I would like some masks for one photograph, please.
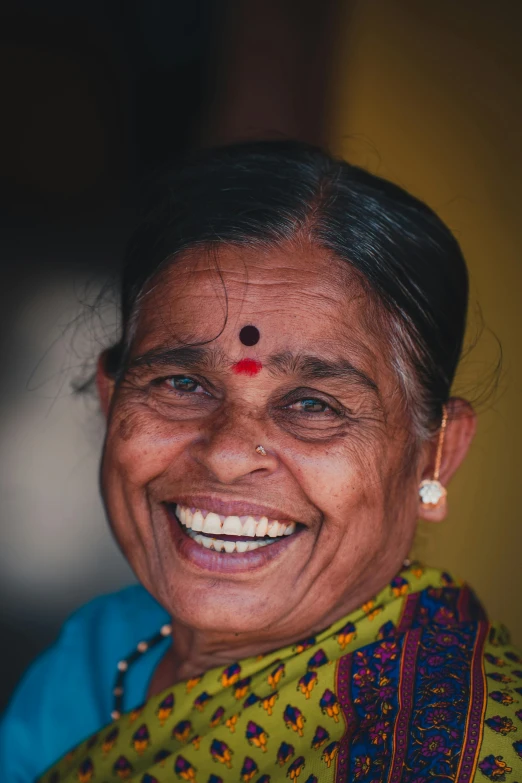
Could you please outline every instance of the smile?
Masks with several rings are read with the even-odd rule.
[[[280,522],[274,519],[269,519],[265,516],[227,516],[203,509],[191,508],[177,504],[174,513],[187,534],[194,542],[207,549],[229,554],[236,553],[246,553],[276,543],[278,539],[295,534],[297,526],[294,522]]]

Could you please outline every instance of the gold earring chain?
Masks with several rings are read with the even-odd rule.
[[[437,481],[439,480],[439,476],[442,459],[442,453],[444,441],[447,422],[448,416],[447,412],[447,408],[444,404],[443,409],[443,414],[440,431],[435,463],[434,476],[434,480]]]

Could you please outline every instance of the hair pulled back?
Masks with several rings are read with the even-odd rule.
[[[259,141],[207,150],[159,176],[150,192],[141,221],[128,246],[121,282],[122,340],[108,352],[108,369],[116,374],[124,372],[132,321],[139,299],[154,274],[184,251],[200,246],[206,247],[224,244],[277,244],[293,239],[305,225],[312,244],[328,250],[356,270],[386,311],[396,332],[397,357],[403,351],[407,363],[395,362],[405,389],[416,387],[416,398],[410,401],[412,419],[426,432],[439,421],[443,404],[447,401],[462,348],[467,314],[468,280],[464,257],[453,234],[429,207],[398,186],[309,145],[293,141]]]

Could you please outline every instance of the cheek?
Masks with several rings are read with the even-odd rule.
[[[311,447],[304,453],[295,454],[291,469],[300,485],[310,499],[323,513],[325,517],[342,522],[348,512],[360,511],[374,507],[381,508],[384,492],[389,480],[386,469],[387,461],[387,449],[381,444],[368,441],[363,445],[356,439],[347,439],[325,450],[324,447]]]
[[[116,475],[125,483],[140,487],[163,473],[175,464],[185,444],[194,434],[194,428],[168,422],[157,417],[146,407],[123,406],[115,409],[109,427],[106,440],[103,469],[104,474]]]

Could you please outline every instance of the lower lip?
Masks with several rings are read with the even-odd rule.
[[[169,507],[165,507],[165,511],[176,550],[181,558],[200,568],[208,571],[226,573],[238,573],[261,569],[273,562],[285,552],[295,538],[300,535],[300,530],[268,545],[249,552],[241,553],[220,553],[207,549],[190,538],[184,531],[180,522],[174,513]]]

